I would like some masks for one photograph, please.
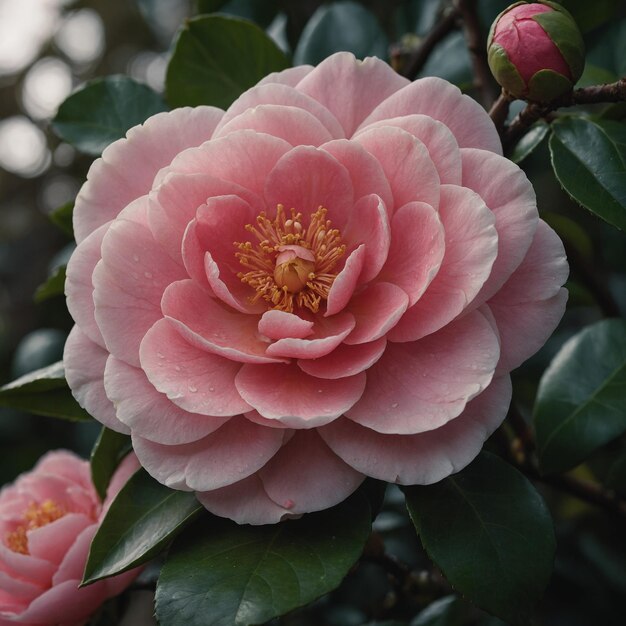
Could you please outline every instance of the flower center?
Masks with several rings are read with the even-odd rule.
[[[233,244],[240,250],[235,254],[240,263],[250,271],[237,273],[241,281],[255,289],[256,295],[249,297],[252,304],[262,298],[274,309],[293,312],[295,307],[304,307],[315,313],[319,310],[321,302],[326,300],[337,273],[332,271],[340,257],[345,253],[346,246],[342,244],[339,230],[331,228],[331,221],[326,219],[327,209],[320,206],[310,217],[308,228],[303,226],[302,215],[292,208],[288,218],[282,205],[278,205],[276,219],[270,220],[263,211],[256,219],[256,225],[249,224],[244,228],[258,239],[258,243],[246,242]]]
[[[14,552],[22,554],[30,554],[28,546],[28,541],[27,532],[47,525],[61,518],[67,513],[65,509],[52,500],[47,500],[40,504],[32,502],[22,516],[23,523],[14,530],[6,534],[5,539],[5,545]]]

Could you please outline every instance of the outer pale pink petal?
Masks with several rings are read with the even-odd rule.
[[[35,468],[37,475],[44,474],[51,474],[57,477],[64,478],[83,487],[92,493],[95,501],[97,501],[97,497],[91,478],[89,463],[71,452],[64,450],[54,450],[45,454],[38,462]],[[24,478],[28,478],[27,474]]]
[[[87,179],[76,200],[74,211],[74,231],[78,243],[98,227],[116,217],[125,206],[135,199],[149,192],[152,187],[155,176],[160,169],[168,165],[177,154],[188,147],[195,146],[210,138],[224,112],[213,107],[201,106],[193,108],[180,108],[170,112],[158,114],[150,118],[141,126],[135,127],[128,131],[127,138],[118,140],[105,149],[101,158],[95,161],[88,172]]]
[[[343,268],[336,277],[329,291],[326,306],[326,317],[334,315],[338,313],[344,309],[353,295],[358,283],[365,261],[366,249],[365,244],[360,244],[347,258]]]
[[[509,160],[484,150],[470,149],[462,149],[463,167],[463,185],[477,192],[495,215],[499,241],[498,255],[488,279],[472,306],[477,307],[495,294],[522,260],[531,244],[538,222],[535,193],[531,184],[522,170]]]
[[[502,154],[500,139],[493,123],[484,109],[473,98],[462,94],[457,87],[446,81],[436,77],[427,77],[416,80],[389,97],[376,108],[361,125],[360,129],[378,121],[413,114],[424,114],[442,122],[452,131],[460,147],[479,148]]]
[[[413,114],[389,119],[384,119],[365,127],[356,134],[356,139],[362,133],[370,129],[385,126],[391,126],[400,128],[410,133],[422,142],[426,147],[439,175],[442,184],[461,184],[461,174],[462,168],[461,155],[457,141],[448,127],[444,124],[426,115]]]
[[[559,238],[549,226],[540,220],[533,242],[525,259],[501,289],[488,303],[496,321],[501,336],[502,356],[498,367],[507,372],[517,367],[539,349],[553,332],[563,315],[567,299],[567,291],[560,288],[568,276],[568,267],[563,246]]]
[[[362,483],[365,477],[349,466],[331,451],[315,430],[301,430],[296,433],[258,473],[268,496],[282,507],[296,514],[301,514],[326,509],[344,500]]]
[[[130,428],[135,434],[155,442],[170,445],[188,443],[206,436],[224,424],[224,419],[191,413],[180,408],[174,404],[163,394],[157,391],[148,380],[143,370],[131,366],[110,356],[106,365],[104,382],[107,395],[115,404],[118,418]],[[177,366],[182,369],[185,365],[181,364]],[[174,342],[180,339],[175,335]]]
[[[110,429],[126,434],[130,432],[127,426],[117,419],[114,406],[106,396],[103,382],[104,370],[109,353],[93,342],[75,325],[67,338],[63,357],[66,379],[74,396],[80,405],[95,418]]]
[[[297,90],[313,97],[331,111],[343,126],[346,136],[351,137],[355,130],[380,102],[409,83],[407,79],[400,76],[387,64],[377,58],[369,57],[362,61],[357,60],[351,53],[339,52],[327,58],[297,84]]]
[[[354,191],[354,199],[357,201],[365,195],[378,194],[386,206],[393,207],[393,199],[392,192],[382,167],[377,159],[356,142],[344,139],[337,139],[322,145],[321,148],[330,154],[342,165],[346,168],[350,176]]]
[[[284,359],[271,357],[266,354],[268,343],[262,339],[257,330],[258,317],[254,315],[248,315],[234,311],[212,298],[192,280],[185,280],[171,284],[165,291],[162,301],[162,312],[186,340],[198,348],[227,358],[237,362],[262,363],[271,363],[284,362]]]
[[[217,490],[205,492],[197,492],[196,496],[202,505],[213,514],[231,519],[240,524],[250,524],[254,525],[273,524],[291,517],[299,517],[275,503],[267,494],[258,475],[255,474],[239,482]]]
[[[264,313],[261,318],[258,325],[259,333],[271,339],[277,340],[289,337],[303,339],[313,333],[313,322],[308,320],[303,319],[294,314],[278,310],[269,310]]]
[[[362,270],[359,279],[360,284],[368,282],[377,276],[387,259],[391,242],[391,230],[387,210],[381,198],[374,193],[363,197],[356,202],[347,225],[342,232],[342,239],[349,249],[365,243],[365,252]]]
[[[312,114],[305,110],[294,106],[289,106],[269,104],[263,104],[247,110],[232,119],[220,129],[219,136],[226,136],[231,133],[241,130],[248,129],[267,134],[283,139],[292,145],[309,145],[318,146],[334,138],[326,127]]]
[[[0,591],[10,594],[14,602],[21,606],[17,610],[23,610],[28,604],[33,599],[40,595],[46,588],[36,585],[6,573],[0,569]],[[6,610],[3,605],[1,595],[0,598],[0,611]],[[0,625],[3,626],[12,622],[5,622],[0,618]]]
[[[425,145],[411,134],[397,127],[386,126],[379,128],[374,128],[362,133],[355,139],[380,162],[391,187],[394,201],[394,210],[412,201],[424,202],[437,209],[439,205],[439,195],[440,182],[439,175]]]
[[[140,350],[142,368],[151,384],[177,406],[186,411],[204,416],[226,417],[238,414],[250,408],[241,398],[235,388],[234,379],[240,364],[201,350],[185,341],[167,320],[159,320],[148,332],[142,342]]]
[[[230,420],[215,432],[196,442],[184,445],[166,446],[133,436],[133,446],[142,465],[152,476],[165,485],[178,489],[189,489],[199,491],[208,491],[230,485],[250,476],[268,462],[283,444],[284,431],[255,424],[242,416]]]
[[[337,160],[325,151],[306,146],[300,146],[293,149],[280,159],[267,178],[265,185],[265,198],[268,207],[273,208],[282,203],[287,210],[293,207],[306,218],[321,206],[328,208],[328,217],[332,222],[333,228],[342,229],[352,208],[354,199],[352,185],[349,173]]]
[[[88,336],[92,341],[104,348],[105,344],[95,319],[94,310],[92,275],[96,265],[101,257],[101,248],[102,240],[109,227],[109,222],[96,229],[79,244],[73,253],[67,265],[65,288],[66,302],[71,315],[84,334]]]
[[[446,235],[442,218],[430,205],[420,202],[410,202],[399,209],[393,217],[391,225],[391,243],[387,262],[377,278],[396,285],[403,289],[409,297],[409,306],[415,303],[426,290],[440,270],[445,254],[449,254],[444,242]]]
[[[487,389],[470,403],[461,415],[444,426],[428,432],[406,436],[381,434],[345,419],[340,419],[319,430],[320,434],[333,451],[356,470],[375,478],[401,484],[432,484],[462,469],[474,459],[490,435],[503,421],[509,406],[511,395],[511,383],[508,375],[493,380]]]
[[[460,415],[469,400],[481,393],[491,382],[499,357],[499,341],[487,319],[479,311],[473,311],[434,334],[412,343],[389,344],[382,358],[367,371],[367,387],[361,399],[345,415],[353,421],[381,433],[409,435],[436,429]]]
[[[408,307],[409,299],[404,290],[394,284],[381,282],[372,284],[364,291],[353,297],[349,306],[349,311],[356,317],[356,327],[344,342],[349,345],[362,344],[373,341],[386,335],[398,322]]]
[[[26,555],[12,551],[2,542],[0,542],[0,569],[16,577],[44,587],[48,587],[56,569],[55,565],[46,560],[36,558],[30,555]]]
[[[302,371],[294,364],[288,365],[244,365],[238,374],[235,383],[242,397],[265,418],[278,420],[286,426],[292,428],[312,428],[329,422],[335,419],[353,405],[362,396],[365,386],[365,373],[335,380],[326,380],[312,377]]]
[[[343,312],[328,318],[317,320],[314,326],[314,332],[312,336],[303,339],[290,337],[280,339],[268,347],[267,354],[275,356],[304,359],[317,359],[330,353],[342,343],[355,326],[355,320],[351,314]]]
[[[85,515],[76,513],[69,513],[54,522],[28,532],[28,546],[30,554],[37,558],[44,559],[53,563],[59,565],[68,550],[82,531],[93,524],[93,520]]]
[[[386,341],[384,337],[373,341],[357,345],[348,345],[344,344],[335,349],[330,355],[316,359],[302,359],[298,361],[298,366],[306,373],[319,378],[330,379],[341,378],[354,375],[367,370],[382,356],[386,346]]]
[[[218,125],[215,132],[215,137],[221,136],[221,130],[228,122],[250,109],[259,105],[280,105],[294,107],[304,110],[311,114],[320,121],[333,137],[345,137],[342,127],[328,109],[312,98],[287,85],[271,84],[261,81],[258,85],[245,92],[231,105]]]
[[[309,73],[315,68],[310,65],[301,65],[295,67],[289,68],[283,71],[270,73],[257,83],[257,87],[268,84],[279,84],[294,87]]]
[[[108,485],[105,498],[98,518],[100,522],[105,516],[108,510],[120,491],[128,481],[141,467],[135,453],[131,451],[122,460],[117,467]]]
[[[442,202],[439,215],[444,226],[445,238],[445,254],[438,272],[423,295],[406,313],[400,322],[389,334],[390,341],[413,341],[439,330],[456,317],[472,302],[489,276],[498,252],[498,235],[493,214],[478,195],[466,188],[443,184],[442,189]]]

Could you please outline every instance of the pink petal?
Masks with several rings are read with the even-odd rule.
[[[328,217],[332,222],[332,227],[341,230],[346,222],[353,205],[353,191],[349,173],[342,165],[325,151],[308,146],[300,146],[293,149],[278,161],[268,176],[265,185],[265,197],[267,206],[273,208],[282,203],[287,211],[293,207],[303,214],[305,220],[321,206],[328,209]]]
[[[298,90],[313,97],[331,111],[343,126],[347,138],[351,137],[355,130],[379,103],[392,94],[408,84],[407,80],[393,71],[389,65],[374,57],[369,57],[362,61],[357,60],[351,53],[339,52],[325,59],[296,85]]]
[[[283,338],[270,345],[267,349],[267,354],[273,356],[306,359],[317,359],[330,353],[342,343],[356,325],[353,315],[344,312],[325,319],[317,320],[313,328],[313,335],[308,338]]]
[[[285,360],[265,355],[268,344],[260,336],[257,329],[258,320],[257,316],[232,311],[206,294],[197,284],[189,279],[171,284],[165,291],[162,301],[163,313],[186,340],[198,348],[238,362],[257,363],[277,363]]]
[[[437,209],[439,205],[439,193],[440,181],[438,173],[425,145],[409,133],[399,128],[388,127],[370,129],[362,133],[355,139],[371,154],[380,162],[391,187],[394,201],[393,208],[395,210],[409,202],[416,201],[424,202]],[[389,204],[388,209],[392,208]]]
[[[258,473],[265,491],[270,498],[284,508],[295,514],[299,514],[322,510],[334,506],[349,496],[364,481],[364,476],[350,467],[330,450],[316,430],[299,430]]]
[[[391,243],[387,262],[377,278],[396,285],[403,289],[409,297],[409,305],[413,305],[424,293],[439,271],[447,251],[444,243],[446,234],[442,222],[443,214],[439,215],[430,205],[419,202],[410,202],[399,209],[394,216],[391,225]]]
[[[65,376],[72,393],[80,405],[93,417],[112,430],[126,434],[130,433],[128,427],[117,419],[115,409],[113,405],[106,395],[103,382],[104,370],[109,353],[93,342],[75,325],[69,335],[65,345],[63,361],[65,370]]]
[[[180,108],[167,113],[161,113],[151,117],[141,126],[136,126],[128,131],[127,138],[118,140],[105,149],[101,158],[95,161],[90,169],[85,183],[76,199],[74,211],[74,232],[79,243],[98,227],[116,217],[121,210],[133,200],[148,193],[152,187],[155,176],[160,169],[169,164],[178,153],[191,146],[196,146],[210,138],[224,112],[213,107],[201,106],[193,108]]]
[[[154,443],[148,440],[133,436],[133,446],[142,465],[156,480],[172,488],[208,491],[230,485],[246,478],[262,467],[279,450],[283,443],[284,431],[255,424],[243,417],[237,417],[228,421],[219,430],[196,442],[184,445],[168,446]]]
[[[191,413],[180,408],[168,400],[167,396],[157,391],[148,380],[143,370],[131,366],[110,356],[106,365],[104,382],[107,395],[115,404],[118,417],[125,424],[137,435],[155,442],[170,445],[189,443],[206,436],[224,424],[224,419]],[[172,345],[181,340],[174,331],[161,321],[154,326],[162,326],[161,339],[172,337]],[[171,360],[162,366],[172,370]],[[166,351],[173,352],[173,346],[168,342]],[[184,366],[181,362],[178,366],[182,372]],[[178,373],[175,365],[174,372]],[[157,332],[151,329],[150,333]]]
[[[490,275],[473,305],[477,307],[496,293],[524,258],[532,241],[538,222],[538,216],[534,189],[520,168],[507,159],[483,150],[461,149],[463,161],[463,185],[477,192],[495,216],[499,242],[499,250]]]
[[[264,313],[259,321],[258,328],[259,333],[271,339],[296,338],[303,339],[313,333],[313,322],[308,320],[303,319],[294,314],[278,310],[269,310]]]
[[[356,319],[356,327],[346,340],[345,344],[362,344],[373,341],[386,335],[397,323],[407,309],[409,300],[404,290],[391,283],[376,283],[371,285],[364,291],[353,297],[350,303],[349,309]]]
[[[438,172],[442,184],[461,184],[461,174],[462,168],[461,155],[457,141],[448,127],[444,124],[427,115],[412,114],[390,119],[383,119],[365,127],[356,134],[355,138],[358,138],[360,134],[370,129],[388,126],[400,128],[410,133],[425,145]]]
[[[263,78],[256,86],[257,87],[268,84],[281,84],[294,87],[309,73],[314,69],[312,65],[301,65],[277,72],[271,73]]]
[[[362,395],[365,385],[365,374],[361,373],[354,376],[333,380],[325,380],[308,376],[294,364],[288,365],[244,365],[238,374],[235,383],[241,396],[265,418],[278,420],[286,426],[292,428],[313,428],[333,420],[350,408]]]
[[[493,123],[484,109],[473,98],[462,94],[458,88],[445,80],[435,77],[427,77],[416,80],[383,101],[361,125],[360,129],[381,120],[414,114],[423,114],[443,122],[452,132],[461,148],[479,148],[502,154],[500,139]]]
[[[28,532],[28,545],[30,554],[37,558],[44,559],[53,563],[58,566],[76,538],[84,529],[93,524],[93,519],[81,514],[69,513],[54,522]]]
[[[327,317],[338,313],[344,309],[350,300],[358,283],[365,260],[366,248],[364,243],[358,246],[348,257],[343,268],[336,277],[329,291],[326,306],[326,311],[324,315]]]
[[[221,128],[217,136],[225,136],[239,130],[249,129],[261,133],[265,133],[285,140],[293,146],[300,145],[309,145],[318,146],[334,138],[326,127],[312,114],[305,110],[297,107],[271,104],[262,104],[249,109],[233,118]]]
[[[299,367],[306,373],[318,378],[329,379],[343,378],[354,375],[367,370],[382,356],[386,346],[386,341],[383,337],[374,341],[357,345],[348,345],[344,344],[335,349],[331,354],[315,359],[302,359],[297,362]]]
[[[101,523],[112,503],[116,498],[120,491],[134,474],[138,471],[141,466],[134,452],[132,450],[124,457],[113,474],[109,482],[98,520]]]
[[[66,301],[69,312],[81,330],[89,339],[103,348],[105,347],[104,341],[95,319],[94,310],[92,275],[96,265],[101,258],[101,248],[102,240],[109,227],[110,221],[97,229],[81,241],[73,253],[67,265],[65,287]]]
[[[256,86],[245,92],[230,106],[215,131],[215,137],[222,136],[222,128],[234,118],[259,105],[280,105],[299,108],[313,115],[325,127],[332,137],[344,137],[343,129],[335,117],[325,107],[315,100],[286,84],[267,84],[265,79]]]
[[[477,310],[449,324],[437,333],[412,343],[389,344],[382,358],[367,371],[367,386],[362,398],[345,414],[348,418],[375,431],[388,434],[414,434],[439,428],[462,412],[468,401],[482,392],[491,382],[500,353],[498,339],[487,319]]]
[[[443,426],[434,430],[410,436],[381,434],[345,419],[340,419],[320,429],[319,433],[333,451],[356,470],[374,478],[401,484],[432,484],[462,469],[475,458],[490,435],[503,421],[509,406],[511,395],[510,377],[506,376],[493,380],[487,389],[471,402],[460,416]]]
[[[43,587],[49,587],[53,575],[56,570],[56,566],[48,561],[34,557],[30,555],[26,555],[12,551],[2,541],[0,544],[0,569],[15,577]]]
[[[21,604],[25,608],[30,601],[41,594],[44,590],[43,586],[36,585],[6,573],[0,569],[0,590],[11,595],[14,602]],[[0,626],[13,622],[6,622],[0,617]],[[0,596],[0,611],[5,610],[3,604]]]
[[[37,474],[49,474],[66,479],[89,490],[92,490],[94,494],[90,468],[88,462],[71,452],[63,450],[54,450],[47,453],[40,458],[35,468]]]
[[[75,538],[75,540],[65,555],[61,564],[53,576],[53,585],[59,585],[64,582],[70,580],[74,580],[78,584],[82,577],[91,542],[97,530],[98,524],[94,523],[86,528],[79,534]]]
[[[445,254],[438,272],[420,299],[413,305],[389,335],[390,341],[413,341],[441,329],[461,313],[472,302],[489,276],[498,252],[498,234],[494,225],[494,216],[478,195],[468,189],[451,185],[442,185],[442,202],[439,215],[444,226],[445,238]]]
[[[147,333],[142,342],[140,352],[142,368],[151,384],[181,409],[204,416],[225,417],[235,415],[249,409],[248,405],[242,400],[234,386],[235,376],[241,365],[214,354],[203,351],[185,341],[167,320],[159,320]]]

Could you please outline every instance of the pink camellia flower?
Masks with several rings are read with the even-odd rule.
[[[564,313],[567,266],[561,242],[538,217],[533,189],[521,170],[501,155],[501,144],[490,118],[476,102],[442,79],[426,78],[410,83],[377,58],[358,61],[350,53],[337,53],[316,67],[302,66],[267,76],[224,111],[211,107],[183,108],[155,116],[106,149],[91,169],[76,202],[74,220],[78,246],[67,268],[68,305],[76,323],[65,349],[66,376],[78,401],[108,427],[131,434],[138,459],[151,475],[171,488],[194,491],[207,510],[243,523],[268,523],[332,506],[347,497],[368,476],[402,484],[433,483],[468,465],[506,414],[511,392],[509,373],[543,344]]]
[[[0,493],[0,626],[12,624],[77,626],[84,623],[106,599],[119,593],[130,584],[137,574],[137,569],[79,589],[91,541],[108,506],[138,464],[134,454],[129,455],[121,464],[111,482],[105,502],[101,503],[91,481],[89,463],[66,451],[53,451],[42,458],[33,470],[20,476],[14,484],[4,487]]]

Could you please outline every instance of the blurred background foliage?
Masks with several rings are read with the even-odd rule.
[[[49,124],[60,103],[87,79],[122,73],[162,93],[171,43],[183,19],[204,12],[217,11],[250,19],[260,25],[296,63],[317,63],[337,50],[351,50],[359,57],[375,54],[400,67],[445,13],[449,3],[441,0],[385,0],[322,2],[315,0],[0,0],[0,384],[60,359],[71,321],[60,294],[37,302],[33,297],[38,286],[65,264],[73,248],[71,237],[48,220],[51,212],[74,199],[93,161],[53,135]],[[580,328],[606,316],[626,315],[626,250],[623,234],[570,201],[552,174],[545,136],[521,163],[536,188],[540,213],[564,239],[572,267],[568,311],[558,330],[542,351],[514,373],[515,403],[523,417],[529,417],[540,376],[562,343]],[[543,490],[556,521],[559,544],[555,574],[540,613],[550,626],[622,625],[626,587],[626,536],[596,510],[549,490]],[[431,597],[416,597],[402,584],[395,584],[375,561],[360,566],[337,591],[308,608],[282,619],[281,624],[356,626],[376,618],[382,607],[393,607],[400,621],[386,624],[409,624],[404,619],[446,592],[419,545],[397,490],[389,490],[387,505],[375,525],[388,550],[427,579],[434,576]],[[87,456],[100,428],[94,422],[71,423],[0,408],[0,482],[5,483],[32,466],[44,451],[62,446]],[[588,62],[580,85],[610,82],[626,74],[626,3],[618,0],[564,0],[583,30],[588,48]],[[471,93],[472,69],[463,34],[455,29],[436,46],[419,74],[445,77]],[[450,596],[419,615],[414,625],[500,624]],[[621,491],[626,489],[626,462],[619,476],[606,476],[621,445],[613,441],[574,471],[580,476],[612,481]],[[499,0],[480,0],[478,5],[485,36],[492,20],[510,2]],[[626,119],[626,104],[600,107],[604,115],[617,120]],[[512,114],[520,110],[522,103],[513,103]]]

